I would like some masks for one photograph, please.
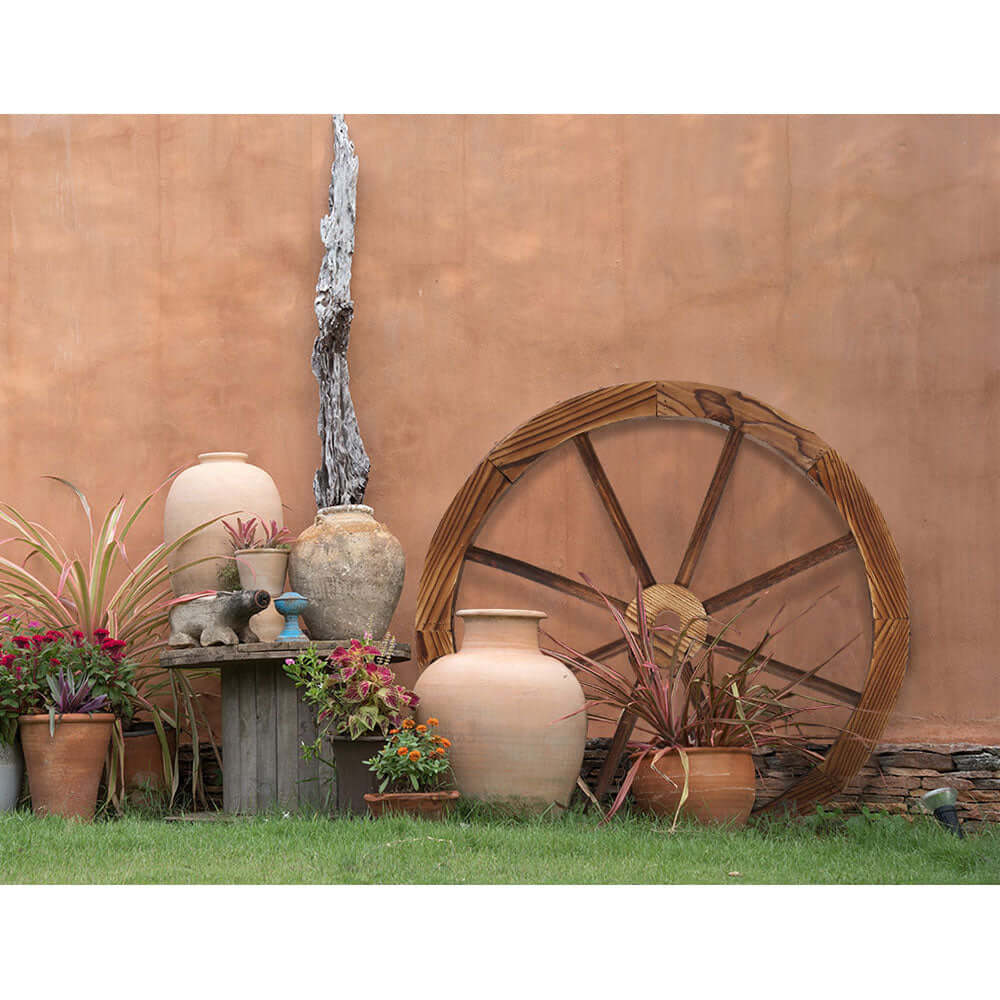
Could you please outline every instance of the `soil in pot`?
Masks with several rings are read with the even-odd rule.
[[[53,736],[48,715],[21,716],[18,720],[33,810],[37,815],[58,815],[69,818],[93,819],[99,785],[115,719],[113,714],[96,713],[92,714],[67,714],[57,718]]]
[[[365,794],[364,799],[368,806],[373,817],[378,818],[384,815],[399,814],[430,820],[439,820],[459,797],[460,793],[456,790],[450,791],[388,793]]]
[[[747,748],[709,748],[685,749],[689,767],[688,797],[681,808],[681,814],[707,824],[727,824],[744,826],[754,805],[756,783],[752,752]],[[640,766],[631,789],[635,805],[641,811],[672,819],[679,805],[685,784],[685,772],[679,753],[671,750],[652,764],[648,756]]]

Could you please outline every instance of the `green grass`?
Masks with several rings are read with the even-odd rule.
[[[547,883],[551,884],[614,883],[1000,883],[1000,828],[958,840],[927,818],[814,816],[798,822],[772,821],[730,831],[682,825],[672,835],[665,824],[623,815],[599,830],[592,818],[576,813],[541,819],[509,818],[461,806],[450,820],[438,824],[402,818],[360,821],[274,815],[245,820],[206,822],[171,822],[134,815],[88,825],[19,813],[0,816],[0,883]]]

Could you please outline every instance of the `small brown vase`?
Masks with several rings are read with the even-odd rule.
[[[756,783],[752,752],[744,748],[708,748],[685,748],[689,767],[688,796],[679,813],[706,824],[729,824],[737,827],[745,825],[754,804]],[[670,750],[652,764],[649,756],[641,764],[631,788],[636,807],[641,811],[672,818],[677,810],[685,784],[685,772],[679,753]]]
[[[456,790],[450,791],[389,793],[381,794],[365,794],[364,799],[375,819],[388,814],[402,814],[430,820],[440,820],[447,810],[461,794]]]
[[[20,732],[33,810],[37,815],[58,815],[69,818],[93,819],[100,780],[115,719],[114,714],[96,713],[92,714],[67,714],[57,718],[54,735],[50,735],[49,715],[19,716]]]

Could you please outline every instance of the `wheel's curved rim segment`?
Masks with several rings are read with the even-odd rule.
[[[589,442],[589,431],[641,417],[703,421],[727,428],[729,434],[677,581],[689,580],[742,437],[748,437],[780,455],[826,494],[836,506],[863,561],[872,610],[873,644],[864,689],[853,701],[853,714],[821,763],[764,808],[773,810],[782,806],[801,812],[840,793],[867,761],[883,733],[906,672],[909,642],[909,604],[900,558],[884,518],[865,486],[838,453],[812,432],[774,408],[739,391],[700,383],[651,381],[604,387],[556,404],[520,426],[495,445],[462,486],[439,523],[429,546],[418,590],[416,622],[416,644],[420,669],[454,649],[453,617],[465,559],[493,564],[519,562],[474,547],[474,542],[495,503],[537,459],[574,438],[625,549],[644,585],[652,583],[652,576]],[[774,580],[786,579],[797,562],[797,572],[847,548],[847,535],[770,573]],[[557,590],[571,588],[575,583],[558,577]]]

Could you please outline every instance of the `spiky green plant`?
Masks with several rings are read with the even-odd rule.
[[[211,559],[197,559],[170,570],[168,558],[199,531],[234,512],[202,522],[170,544],[160,542],[133,566],[128,559],[125,540],[150,501],[177,476],[178,469],[141,501],[131,515],[126,516],[126,499],[123,494],[109,509],[96,530],[93,512],[85,494],[71,482],[58,476],[46,476],[73,491],[85,515],[90,535],[87,555],[69,555],[52,530],[25,517],[11,505],[0,501],[0,521],[12,527],[16,533],[0,540],[0,546],[23,545],[27,551],[21,563],[0,554],[0,610],[34,619],[50,629],[78,629],[89,636],[102,627],[127,644],[130,658],[141,666],[136,679],[138,705],[151,713],[163,748],[165,771],[174,796],[178,787],[177,756],[171,761],[163,724],[190,732],[193,745],[198,748],[201,732],[206,732],[218,758],[217,743],[191,685],[192,676],[156,668],[156,654],[164,644],[170,602],[174,596],[170,586],[171,573]],[[120,733],[116,733],[108,764],[109,801],[117,805],[123,793],[123,748]],[[205,800],[200,778],[199,753],[194,754],[195,799]],[[153,700],[171,702],[172,711]],[[38,573],[28,566],[33,559],[38,566]]]

